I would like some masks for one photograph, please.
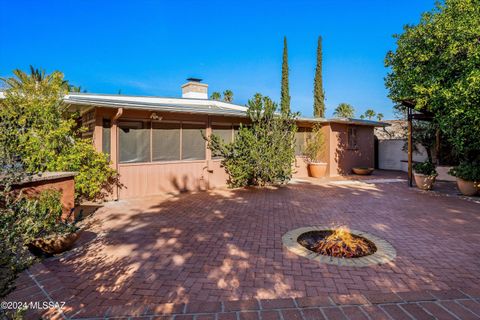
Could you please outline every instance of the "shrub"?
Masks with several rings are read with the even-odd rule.
[[[437,175],[437,174],[435,166],[432,162],[428,161],[424,161],[426,162],[416,163],[413,167],[413,168],[416,173],[431,176]]]
[[[454,176],[463,180],[470,181],[480,182],[480,164],[478,163],[466,163],[464,162],[453,168],[448,173]]]
[[[317,163],[325,161],[325,140],[321,124],[316,124],[313,129],[311,138],[307,140],[305,149],[303,153],[307,159],[311,163]]]
[[[27,251],[27,246],[34,238],[43,237],[53,234],[59,234],[72,232],[77,229],[75,223],[71,223],[66,220],[62,220],[62,207],[60,199],[61,193],[55,190],[44,190],[37,197],[29,198],[20,193],[18,195],[15,191],[2,192],[0,202],[2,205],[0,209],[0,237],[2,240],[0,244],[0,268],[1,272],[0,281],[0,297],[6,294],[10,291],[12,282],[15,278],[17,273],[21,271],[33,263],[36,259]]]
[[[252,124],[248,126],[241,126],[233,142],[228,144],[224,143],[219,136],[213,135],[207,139],[209,147],[214,155],[223,157],[222,164],[229,176],[229,186],[234,187],[253,185],[262,186],[272,184],[280,184],[288,182],[292,175],[292,165],[295,156],[294,139],[296,130],[295,121],[296,115],[289,112],[285,112],[281,114],[276,113],[277,105],[269,98],[256,93],[253,99],[249,100],[247,106],[247,112]]]
[[[82,139],[73,114],[67,111],[67,106],[62,102],[68,88],[61,72],[56,71],[48,76],[41,72],[41,78],[36,74],[29,75],[19,70],[14,70],[15,78],[2,79],[6,86],[5,99],[1,101],[0,114],[0,156],[7,156],[17,161],[23,167],[25,171],[32,174],[45,171],[74,171],[79,172],[75,179],[75,194],[77,203],[83,200],[95,200],[104,197],[116,185],[120,186],[118,176],[115,170],[110,167],[107,157],[94,149],[91,139]]]

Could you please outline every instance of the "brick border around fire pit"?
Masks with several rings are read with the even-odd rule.
[[[309,250],[298,243],[297,240],[301,234],[312,231],[332,230],[332,227],[324,226],[312,226],[310,227],[303,227],[292,230],[283,235],[282,240],[284,246],[290,251],[300,256],[323,263],[340,266],[359,267],[365,267],[380,264],[384,264],[394,260],[396,257],[396,251],[390,243],[380,238],[366,232],[355,230],[350,230],[351,234],[363,237],[375,244],[377,250],[374,254],[362,257],[349,259],[332,257],[319,254]]]

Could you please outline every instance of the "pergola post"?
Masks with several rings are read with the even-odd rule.
[[[408,120],[408,183],[411,188],[413,185],[413,172],[412,168],[413,162],[413,145],[412,114],[412,110],[411,108],[407,108]]]

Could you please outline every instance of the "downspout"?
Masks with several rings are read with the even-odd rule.
[[[116,114],[115,115],[112,120],[112,126],[114,126],[115,130],[115,169],[118,175],[119,166],[118,164],[119,162],[118,158],[119,156],[119,145],[117,120],[122,116],[123,112],[123,108],[122,107],[118,109]],[[116,191],[115,200],[119,200],[119,186],[117,185],[115,189],[116,189]]]

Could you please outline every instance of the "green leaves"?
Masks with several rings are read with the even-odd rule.
[[[433,10],[423,15],[418,26],[405,26],[403,34],[395,36],[397,40],[397,47],[395,51],[388,52],[385,61],[386,66],[392,68],[384,81],[389,91],[389,97],[395,101],[410,100],[415,102],[417,110],[426,110],[434,113],[436,122],[441,130],[453,146],[455,153],[466,161],[472,161],[479,160],[480,152],[480,0],[446,0],[444,5],[439,5]]]
[[[62,101],[69,88],[68,82],[64,80],[63,74],[57,71],[47,75],[42,71],[32,68],[31,76],[19,70],[14,71],[15,77],[2,80],[6,83],[5,99],[1,102],[0,115],[0,155],[6,164],[21,164],[25,171],[29,173],[35,173],[45,171],[75,171],[79,173],[75,178],[75,193],[77,202],[84,199],[93,200],[104,197],[111,189],[113,184],[119,184],[117,173],[110,166],[106,156],[100,153],[96,152],[90,139],[81,139],[79,130],[75,120],[75,114],[67,113],[67,107]]]
[[[290,105],[289,84],[289,78],[288,55],[287,40],[284,36],[284,44],[282,60],[282,68],[281,91],[281,96],[280,109],[282,113],[290,113]]]
[[[413,167],[413,168],[416,173],[425,175],[430,176],[436,176],[437,174],[435,166],[432,162],[428,161],[424,161],[426,162],[416,163]]]
[[[314,84],[314,117],[325,117],[325,95],[323,87],[322,63],[322,38],[321,35],[318,39],[317,52],[317,63],[315,71]]]
[[[294,160],[294,140],[296,128],[295,123],[296,114],[286,113],[277,114],[277,105],[270,98],[257,94],[248,102],[248,112],[251,122],[248,126],[241,125],[233,143],[225,144],[217,135],[212,135],[208,141],[208,145],[214,155],[223,157],[222,164],[225,168],[229,176],[229,183],[231,187],[238,187],[250,185],[265,185],[286,183],[292,176],[292,164]]]
[[[313,127],[311,138],[307,142],[305,149],[304,154],[310,162],[315,163],[322,162],[326,161],[325,146],[325,138],[323,133],[321,124],[317,124]]]
[[[480,163],[462,163],[457,166],[453,168],[448,173],[458,178],[468,181],[473,181],[479,183],[480,181]]]
[[[354,107],[349,104],[345,103],[340,103],[334,111],[334,115],[335,117],[344,118],[353,118],[355,113]]]

